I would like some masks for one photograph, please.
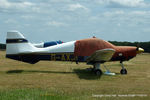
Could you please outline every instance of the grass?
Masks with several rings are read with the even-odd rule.
[[[5,58],[5,52],[0,50],[0,100],[50,100],[48,99],[57,100],[94,100],[101,99],[107,100],[111,99],[117,100],[115,99],[122,100],[142,100],[140,99],[150,100],[150,64],[149,60],[150,58],[150,54],[143,54],[139,55],[135,58],[127,62],[123,62],[128,71],[128,75],[120,75],[120,71],[121,67],[119,62],[109,62],[105,64],[111,71],[117,73],[117,75],[113,76],[102,75],[100,78],[95,76],[94,74],[90,72],[85,70],[86,68],[93,67],[80,62],[78,65],[73,62],[67,62],[41,61],[38,63],[33,65]],[[132,96],[125,97],[117,96],[120,95],[129,95],[133,94],[137,95],[142,94],[147,95],[143,97],[139,96],[130,97]],[[105,95],[102,97],[95,97],[91,95]],[[116,97],[109,97],[109,95],[116,95]],[[102,70],[105,71],[104,67],[102,65]]]

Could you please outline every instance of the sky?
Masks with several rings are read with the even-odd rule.
[[[75,40],[90,38],[94,36],[101,39],[113,41],[128,41],[132,42],[136,41],[140,42],[141,41],[150,41],[150,0],[0,0],[0,43],[5,43],[6,35],[8,31],[15,30],[20,31],[29,41],[34,43],[50,41],[57,40],[61,40],[65,42]]]

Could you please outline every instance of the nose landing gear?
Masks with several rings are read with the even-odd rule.
[[[122,67],[121,71],[119,72],[123,75],[126,75],[127,73],[127,71],[124,66],[122,60],[120,63]]]

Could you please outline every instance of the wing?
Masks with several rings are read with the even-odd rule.
[[[105,62],[110,60],[115,52],[115,50],[113,49],[101,49],[103,50],[98,50],[95,52],[90,56],[86,59],[88,65],[89,64],[96,62]]]

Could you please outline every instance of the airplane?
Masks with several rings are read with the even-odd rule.
[[[30,43],[19,31],[9,31],[11,32],[7,32],[6,45],[6,58],[8,58],[32,64],[34,64],[41,60],[54,61],[73,61],[77,63],[80,62],[85,62],[89,65],[91,65],[93,66],[92,70],[97,76],[101,76],[103,73],[100,65],[106,63],[104,62],[116,61],[120,61],[121,66],[122,68],[120,72],[123,75],[127,74],[127,71],[123,64],[124,61],[127,61],[133,58],[138,54],[144,52],[144,49],[140,48],[141,47],[122,46],[116,46],[104,40],[96,38],[95,37],[91,38],[73,41],[63,43],[43,48],[39,48]],[[109,72],[109,71],[106,67],[107,72]]]

